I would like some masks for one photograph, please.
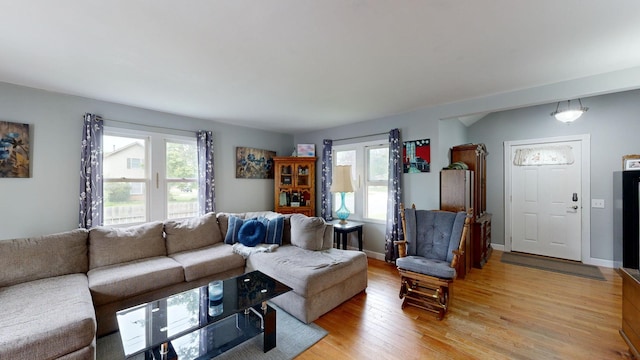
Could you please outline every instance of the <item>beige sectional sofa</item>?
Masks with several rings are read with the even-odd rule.
[[[240,255],[233,251],[234,246],[224,243],[230,215],[245,219],[258,217],[273,218],[281,215],[268,211],[241,214],[213,213],[187,220],[156,222],[125,228],[96,227],[90,230],[78,229],[63,233],[31,238],[0,241],[0,340],[0,359],[94,359],[96,337],[118,330],[114,314],[119,310],[195,287],[205,285],[212,280],[232,277],[248,271],[259,270],[292,287],[292,291],[273,300],[279,306],[302,321],[309,323],[367,287],[367,260],[363,252],[333,249],[333,229],[316,218],[308,218],[302,215],[285,215],[282,245],[274,251]]]

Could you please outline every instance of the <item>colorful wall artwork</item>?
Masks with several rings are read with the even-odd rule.
[[[418,140],[403,142],[403,173],[415,173],[430,172],[430,139],[421,139],[423,140]]]
[[[314,157],[315,155],[315,144],[298,144],[297,147],[297,156],[302,157]]]
[[[30,178],[29,150],[29,124],[24,124],[0,121],[0,178]]]
[[[277,153],[273,151],[257,149],[245,147],[236,147],[236,178],[261,179],[274,179],[274,173],[273,158]]]

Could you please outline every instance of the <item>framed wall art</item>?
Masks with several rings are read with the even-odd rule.
[[[315,155],[315,144],[297,144],[297,156],[300,157],[314,157]]]
[[[30,169],[29,152],[30,144],[29,125],[27,124],[0,121],[0,178],[30,178]]]
[[[423,140],[418,140],[403,142],[403,173],[415,173],[430,172],[430,139],[421,139]]]
[[[640,170],[640,155],[636,154],[632,154],[634,155],[627,155],[623,156],[623,170]]]
[[[236,147],[236,178],[257,179],[273,179],[274,175],[273,156],[274,158],[277,152],[267,150],[257,149],[246,147]]]

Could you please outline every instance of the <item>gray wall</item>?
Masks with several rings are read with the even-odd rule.
[[[31,139],[31,179],[0,178],[0,239],[39,235],[76,228],[78,223],[78,204],[80,143],[82,131],[82,115],[87,112],[99,114],[105,118],[105,124],[113,120],[193,131],[200,130],[211,130],[214,134],[216,193],[217,210],[234,212],[273,209],[273,180],[235,179],[235,146],[245,146],[276,151],[278,155],[290,155],[293,144],[293,135],[270,132],[180,116],[111,103],[33,89],[0,82],[0,121],[6,121],[30,124]]]
[[[395,127],[400,129],[402,141],[406,141],[422,139],[431,139],[431,171],[427,173],[413,174],[404,174],[402,178],[403,193],[402,197],[405,204],[415,203],[418,208],[429,209],[439,208],[439,170],[449,164],[448,150],[454,145],[466,142],[466,128],[458,121],[448,122],[440,121],[439,109],[425,109],[327,130],[297,135],[294,139],[296,143],[315,143],[317,156],[321,158],[322,143],[324,138],[336,140],[382,133],[386,134],[376,136],[388,139],[388,132]],[[364,242],[363,246],[370,256],[377,257],[384,253],[385,237],[385,225],[378,223],[366,223],[364,230]],[[349,140],[353,142],[370,139],[371,137]],[[320,170],[315,182],[321,184]],[[355,239],[350,239],[350,245],[356,245]],[[316,207],[321,207],[319,195]],[[317,163],[320,169],[322,159]]]
[[[504,177],[503,142],[507,141],[587,134],[591,135],[591,175],[590,182],[591,198],[605,199],[605,209],[590,208],[591,200],[586,198],[582,205],[591,211],[591,257],[597,259],[614,260],[614,248],[621,246],[613,244],[613,172],[622,170],[622,155],[640,153],[640,142],[637,137],[640,132],[640,90],[635,90],[581,99],[584,105],[589,107],[589,111],[572,124],[562,124],[549,115],[557,107],[555,103],[493,113],[474,124],[468,130],[468,141],[473,142],[485,143],[490,153],[487,159],[487,211],[493,213],[492,224],[492,242],[504,245]]]
[[[640,125],[640,89],[582,98],[584,105],[590,107],[589,111],[573,124],[562,124],[549,115],[556,107],[555,97],[563,93],[580,94],[580,88],[590,92],[606,91],[617,74],[613,73],[606,76],[589,78],[570,83],[560,83],[527,90],[418,110],[407,113],[321,131],[295,135],[295,143],[315,143],[319,155],[323,139],[341,139],[388,131],[396,127],[400,129],[403,141],[430,138],[432,150],[432,165],[430,173],[403,175],[403,203],[408,204],[414,203],[420,208],[437,208],[439,204],[439,170],[450,163],[448,149],[455,145],[466,143],[485,143],[490,154],[487,159],[487,210],[492,213],[492,243],[504,245],[503,158],[503,142],[507,141],[584,134],[591,134],[591,198],[605,199],[606,208],[602,209],[591,209],[591,258],[614,261],[614,252],[612,220],[612,172],[621,170],[621,156],[640,153],[637,137]],[[374,254],[384,252],[384,224],[366,224],[364,248]],[[507,107],[520,107],[513,110],[496,111],[467,128],[453,117]],[[544,105],[527,106],[529,102],[542,102],[546,98]],[[590,199],[583,204],[590,207]]]
[[[612,260],[612,172],[621,168],[621,155],[640,152],[637,139],[640,109],[639,92],[633,91],[587,97],[640,87],[640,67],[621,71],[462,101],[321,131],[292,135],[269,132],[179,116],[79,97],[64,95],[0,83],[0,120],[32,124],[32,177],[28,179],[0,179],[0,239],[34,235],[66,230],[77,227],[79,151],[82,117],[85,112],[97,113],[108,119],[194,131],[200,129],[213,130],[215,139],[215,158],[217,211],[242,211],[271,209],[273,205],[273,180],[235,180],[235,146],[249,146],[277,151],[278,155],[289,155],[296,143],[314,143],[319,157],[323,138],[340,139],[387,132],[393,128],[400,128],[403,141],[427,138],[431,139],[431,173],[403,175],[403,202],[423,208],[437,208],[439,203],[439,170],[449,163],[448,150],[451,146],[469,142],[484,142],[489,149],[488,166],[488,210],[494,214],[492,231],[493,243],[504,244],[503,205],[502,145],[504,141],[578,134],[591,134],[591,196],[606,200],[606,209],[592,209],[591,240],[592,257]],[[591,110],[573,125],[562,125],[549,116],[557,100],[582,97]],[[374,254],[384,253],[384,224],[366,224],[364,249]],[[460,116],[491,111],[495,113],[466,129],[456,120],[440,120]]]

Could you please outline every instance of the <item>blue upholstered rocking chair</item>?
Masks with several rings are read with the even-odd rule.
[[[402,308],[409,305],[418,307],[436,314],[438,320],[442,320],[447,312],[452,291],[453,282],[456,277],[456,268],[458,264],[464,263],[464,249],[471,217],[471,209],[468,213],[462,212],[452,212],[436,210],[416,210],[414,204],[411,209],[406,209],[401,203],[401,217],[405,240],[397,242],[399,254],[396,264],[401,276],[400,299],[404,298]]]

